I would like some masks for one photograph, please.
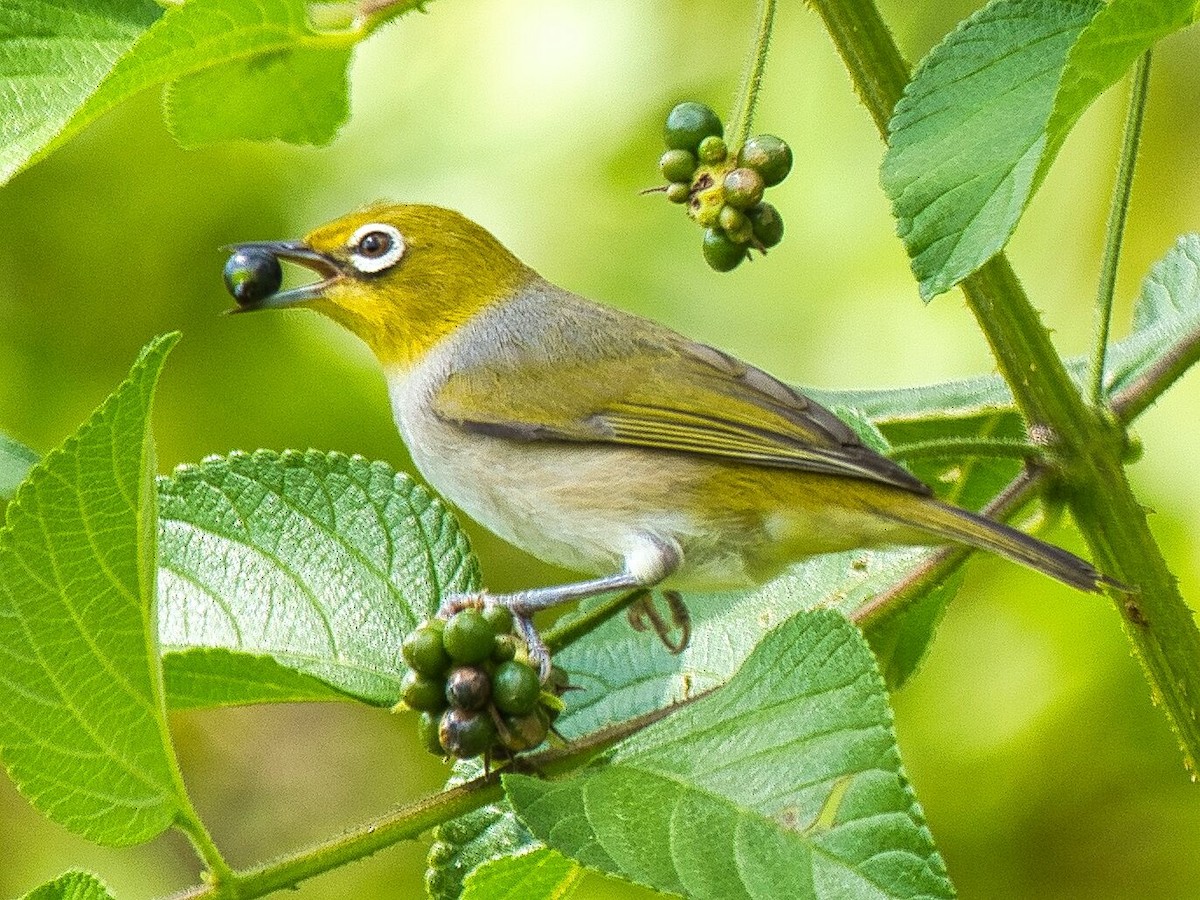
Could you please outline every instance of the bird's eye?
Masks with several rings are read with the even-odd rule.
[[[359,228],[351,237],[347,244],[352,263],[359,271],[372,274],[380,272],[396,264],[403,257],[406,247],[403,237],[395,227],[384,223],[370,223]]]

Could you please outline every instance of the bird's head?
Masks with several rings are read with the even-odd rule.
[[[385,366],[412,366],[432,347],[488,306],[510,297],[536,276],[489,232],[457,212],[429,205],[376,204],[323,225],[299,241],[242,243],[231,248],[245,259],[282,259],[309,268],[322,277],[317,282],[277,293],[278,279],[264,291],[252,282],[243,294],[231,283],[240,311],[295,307],[312,308],[339,322],[366,342]]]

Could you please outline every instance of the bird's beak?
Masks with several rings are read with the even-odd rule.
[[[294,307],[323,296],[326,289],[342,275],[340,265],[333,259],[312,249],[301,241],[264,241],[235,244],[221,249],[232,252],[251,250],[270,253],[279,259],[300,265],[315,272],[322,277],[319,281],[284,291],[278,292],[249,304],[240,306],[228,311],[233,313]]]

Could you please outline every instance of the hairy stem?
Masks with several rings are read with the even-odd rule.
[[[1145,512],[1130,489],[1123,466],[1124,437],[1118,427],[1082,397],[1071,380],[1045,328],[1002,252],[962,283],[965,296],[1032,431],[1051,446],[1074,517],[1100,568],[1134,588],[1131,593],[1114,597],[1129,638],[1183,748],[1186,763],[1194,772],[1200,756],[1200,634],[1150,531]],[[872,0],[809,0],[824,21],[864,103],[886,140],[888,119],[909,78],[908,68]]]
[[[1092,403],[1099,408],[1104,402],[1104,372],[1109,336],[1114,289],[1133,180],[1134,169],[1141,133],[1148,90],[1151,59],[1151,51],[1147,50],[1138,61],[1133,78],[1125,126],[1122,150],[1112,198],[1096,302],[1096,329],[1090,378]]]
[[[1037,459],[1045,455],[1045,448],[1025,440],[990,438],[965,438],[961,439],[933,439],[892,446],[887,455],[894,459],[912,460],[919,459],[959,459],[970,457]]]
[[[767,59],[777,0],[759,0],[758,23],[754,45],[748,59],[736,102],[735,111],[729,132],[731,150],[740,148],[749,137]]]

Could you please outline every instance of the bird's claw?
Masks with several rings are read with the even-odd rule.
[[[652,629],[670,653],[678,655],[690,644],[691,630],[690,614],[680,594],[672,590],[664,590],[662,595],[671,617],[670,623],[666,620],[655,605],[653,594],[647,594],[640,600],[631,605],[627,612],[627,618],[631,627],[640,632]],[[671,633],[678,630],[678,638]]]

